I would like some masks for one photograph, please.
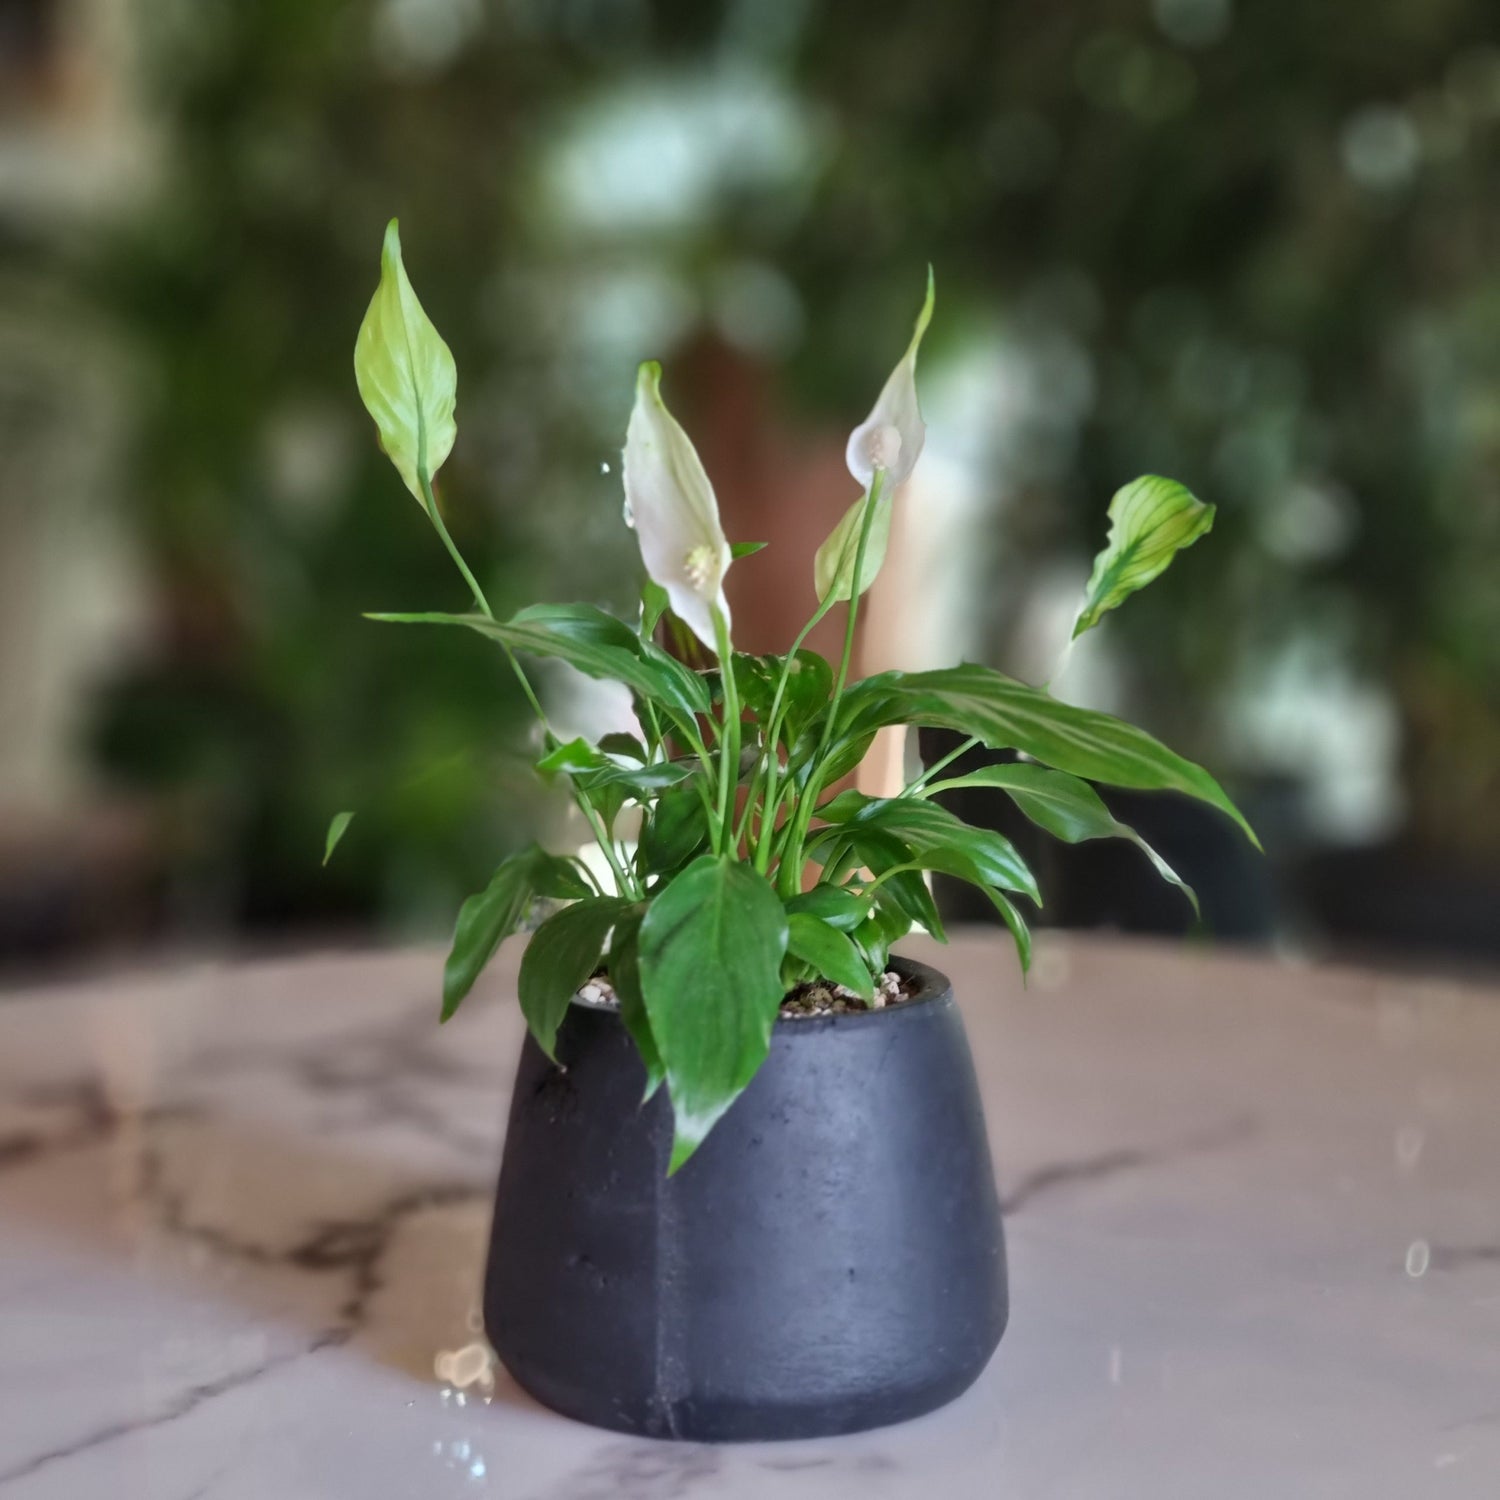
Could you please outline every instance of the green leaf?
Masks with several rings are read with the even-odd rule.
[[[777,656],[756,656],[736,652],[734,659],[736,683],[742,702],[767,734],[777,687],[785,666],[786,683],[781,702],[782,725],[781,741],[789,746],[802,731],[827,705],[833,685],[833,670],[830,664],[815,651],[800,648],[791,660]]]
[[[456,368],[452,354],[419,303],[403,266],[397,220],[387,225],[382,251],[380,280],[357,335],[354,359],[356,379],[361,398],[375,423],[382,448],[398,470],[407,487],[426,509],[419,474],[433,477],[451,452],[455,439]]]
[[[326,867],[335,850],[348,828],[355,814],[351,811],[342,811],[335,814],[330,823],[325,840],[325,852],[321,863]]]
[[[639,847],[650,874],[664,874],[684,864],[708,843],[710,832],[704,802],[695,787],[686,784],[667,790],[654,802],[650,818],[643,826]]]
[[[646,748],[636,736],[622,732],[611,732],[599,738],[597,748],[605,753],[631,759],[643,764],[648,760]]]
[[[857,767],[863,760],[874,740],[874,732],[841,736],[834,741],[823,756],[819,759],[819,723],[815,719],[799,735],[788,756],[788,772],[794,784],[799,788],[806,786],[816,763],[821,769],[820,786],[831,786]]]
[[[769,544],[765,542],[739,542],[730,544],[731,555],[733,559],[737,559],[753,555],[766,548]]]
[[[1145,790],[1175,790],[1205,802],[1228,814],[1259,849],[1255,833],[1209,772],[1173,752],[1144,731],[1108,715],[1058,702],[1046,693],[981,665],[968,665],[917,674],[886,673],[857,682],[845,696],[835,743],[856,743],[886,724],[907,723],[947,728],[978,738],[991,749],[1016,749],[1042,763],[1092,781]]]
[[[1074,844],[1091,839],[1118,837],[1134,842],[1146,855],[1163,879],[1181,888],[1197,915],[1199,908],[1195,892],[1134,829],[1116,819],[1091,785],[1066,773],[1034,764],[1009,763],[985,767],[928,788],[928,795],[936,791],[972,787],[1000,788],[1007,792],[1019,810],[1034,824],[1066,843]]]
[[[642,609],[640,633],[642,638],[648,638],[653,635],[662,618],[670,610],[670,600],[666,590],[649,577],[642,585]]]
[[[998,911],[1011,933],[1016,947],[1023,974],[1029,972],[1032,954],[1031,936],[1028,925],[1018,910],[1003,892],[992,887],[981,887]]]
[[[621,621],[589,605],[538,605],[524,609],[507,621],[498,622],[479,614],[416,613],[372,613],[366,617],[385,622],[462,626],[506,644],[514,651],[565,661],[592,678],[622,682],[639,695],[666,708],[685,729],[690,725],[692,738],[698,734],[694,716],[709,713],[711,705],[708,689],[700,677],[653,643],[642,640]]]
[[[1177,553],[1208,532],[1214,523],[1215,508],[1196,499],[1183,485],[1168,479],[1149,475],[1140,477],[1116,492],[1109,505],[1110,530],[1106,546],[1095,558],[1084,601],[1073,630],[1074,639],[1098,623],[1103,614],[1119,606],[1131,594],[1152,581],[1168,567]]]
[[[617,788],[631,796],[644,798],[689,779],[694,772],[691,766],[682,762],[660,761],[649,764],[620,765],[581,737],[560,745],[536,762],[536,769],[546,777],[560,773],[569,774],[585,792],[593,793],[608,788]]]
[[[819,976],[852,991],[868,1002],[873,997],[873,981],[853,942],[845,932],[839,931],[810,913],[799,911],[788,914],[788,951],[813,966]]]
[[[573,899],[591,896],[590,888],[572,864],[533,845],[500,863],[486,888],[464,902],[458,915],[453,941],[444,969],[442,1021],[450,1019],[504,939],[519,927],[534,896],[542,895]]]
[[[572,740],[560,743],[535,763],[535,769],[544,776],[549,777],[558,774],[575,774],[603,768],[613,763],[583,737],[577,737]]]
[[[535,930],[521,959],[518,982],[520,1005],[532,1035],[546,1055],[553,1060],[557,1031],[575,994],[597,969],[611,931],[630,903],[615,897],[595,897],[580,900],[553,913]]]
[[[870,916],[854,933],[854,940],[865,957],[867,964],[873,972],[884,973],[888,965],[890,946],[909,933],[912,926],[912,919],[900,904],[890,899],[889,886],[877,890]]]
[[[860,496],[850,507],[817,551],[815,558],[815,588],[820,604],[832,595],[841,600],[849,600],[867,496]],[[858,591],[861,595],[869,589],[882,566],[888,548],[893,510],[893,498],[887,491],[873,501],[876,507],[867,541]]]
[[[675,1115],[675,1132],[670,1169],[674,1172],[686,1161],[753,1076],[765,1058],[783,993],[779,976],[788,938],[786,914],[771,885],[752,866],[706,854],[677,876],[652,903],[642,923],[639,940],[642,989],[652,1034],[663,1060]]]
[[[856,891],[828,884],[820,884],[794,896],[785,903],[789,916],[800,913],[812,916],[829,926],[844,932],[852,932],[869,916],[870,902]]]
[[[972,827],[944,808],[915,797],[873,799],[849,790],[818,810],[818,817],[847,831],[850,827],[872,829],[896,836],[910,849],[913,858],[925,868],[943,871],[980,884],[1021,892],[1041,905],[1040,895],[1033,875],[1011,843],[996,831]]]
[[[925,880],[917,869],[906,869],[895,875],[886,874],[894,867],[909,865],[915,861],[915,854],[902,840],[887,832],[864,826],[819,829],[807,843],[808,857],[825,860],[833,850],[849,847],[860,862],[877,876],[886,876],[878,890],[889,905],[899,909],[911,923],[920,924],[936,941],[947,941],[943,924]]]
[[[649,1100],[665,1080],[665,1070],[652,1033],[641,989],[639,966],[639,930],[646,908],[638,905],[619,919],[610,942],[607,971],[619,1005],[623,1022],[635,1043],[646,1070],[647,1081],[642,1101]]]

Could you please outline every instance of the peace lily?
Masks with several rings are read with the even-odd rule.
[[[394,223],[384,243],[381,283],[358,337],[355,374],[385,450],[419,500],[475,596],[470,612],[374,616],[474,631],[504,650],[541,725],[544,751],[534,766],[546,785],[568,788],[596,838],[586,857],[529,846],[509,855],[459,910],[442,984],[442,1018],[453,1015],[505,939],[522,928],[541,902],[557,903],[531,936],[515,981],[522,1013],[539,1048],[553,1058],[576,992],[595,975],[607,976],[651,1090],[664,1085],[676,1119],[669,1171],[685,1162],[763,1064],[785,996],[819,978],[872,1002],[893,944],[919,924],[940,939],[943,924],[923,876],[935,870],[979,888],[1011,931],[1024,968],[1031,946],[1020,898],[1040,903],[1038,884],[1013,844],[930,800],[938,792],[979,784],[1008,795],[1020,815],[1066,843],[1109,837],[1134,841],[1168,882],[1183,883],[1101,800],[1094,785],[1186,793],[1248,826],[1213,777],[1140,730],[978,665],[849,680],[860,602],[885,553],[894,499],[921,456],[925,433],[915,390],[915,360],[933,308],[932,278],[908,348],[848,446],[848,467],[865,492],[818,554],[819,608],[785,655],[753,656],[731,650],[723,582],[733,557],[755,548],[726,543],[712,486],[690,441],[661,401],[659,366],[642,364],[624,446],[625,494],[651,584],[638,625],[586,605],[531,604],[505,620],[493,615],[433,501],[431,478],[455,441],[453,361],[406,280]],[[1148,476],[1119,491],[1077,628],[1082,631],[1158,575],[1176,553],[1209,528],[1213,510],[1170,481]],[[638,716],[596,739],[562,737],[531,685],[518,656],[563,663],[630,698]],[[832,792],[884,727],[944,728],[967,738],[889,798]],[[667,604],[718,659],[716,673],[693,670],[655,642],[653,628]],[[803,646],[812,629],[840,600],[848,600],[838,667]],[[938,773],[965,749],[980,744],[1024,757],[944,781]],[[335,817],[323,849],[330,856],[351,824],[349,811]]]
[[[926,295],[906,352],[888,378],[869,416],[851,432],[846,448],[846,465],[866,493],[852,505],[819,549],[815,559],[815,583],[820,602],[849,599],[866,499],[874,504],[857,593],[864,594],[880,570],[888,545],[895,490],[909,478],[924,448],[926,429],[920,410],[915,383],[917,354],[933,312],[935,292],[932,272],[929,267]]]
[[[635,529],[647,573],[667,594],[673,611],[709,650],[718,651],[721,641],[713,619],[717,611],[726,638],[731,615],[722,584],[733,556],[721,526],[715,493],[689,437],[665,407],[659,388],[662,367],[652,360],[639,366],[634,406],[629,420],[623,456],[627,522]]]

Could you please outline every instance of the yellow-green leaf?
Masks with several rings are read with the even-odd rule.
[[[1111,501],[1108,513],[1111,525],[1106,547],[1096,556],[1084,603],[1073,629],[1074,638],[1096,625],[1104,613],[1119,606],[1127,597],[1163,573],[1175,555],[1211,529],[1216,509],[1196,499],[1183,485],[1168,479],[1146,475],[1119,489]]]
[[[455,440],[456,367],[453,356],[418,300],[403,265],[397,221],[390,220],[382,249],[380,281],[357,335],[354,362],[359,394],[376,425],[382,449],[392,461],[409,490],[426,507],[420,475],[429,481],[449,455]]]
[[[831,594],[837,601],[851,598],[859,536],[867,500],[875,506],[860,572],[858,593],[862,595],[872,585],[882,566],[888,547],[894,503],[882,484],[882,493],[863,496],[854,502],[819,548],[815,556],[815,586],[819,602],[826,602]]]

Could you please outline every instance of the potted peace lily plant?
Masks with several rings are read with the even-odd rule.
[[[934,305],[931,280],[909,344],[846,451],[860,493],[815,557],[816,613],[783,657],[736,653],[723,579],[742,549],[725,539],[709,477],[662,398],[658,365],[641,365],[624,444],[624,501],[647,574],[637,619],[625,622],[589,605],[533,605],[499,620],[445,527],[433,480],[455,442],[456,365],[406,277],[395,222],[386,231],[379,284],[355,344],[356,380],[383,447],[460,570],[474,602],[469,612],[372,617],[462,627],[499,647],[537,716],[540,778],[567,791],[592,829],[600,860],[531,847],[502,861],[486,888],[463,903],[443,977],[442,1019],[452,1017],[503,940],[541,915],[519,965],[519,1000],[529,1030],[513,1093],[486,1278],[485,1319],[492,1344],[520,1384],[553,1408],[604,1427],[697,1440],[777,1438],[856,1430],[912,1416],[954,1397],[977,1377],[1004,1332],[1008,1299],[1001,1222],[972,1064],[948,980],[890,951],[913,928],[944,936],[925,877],[935,870],[974,884],[996,905],[1026,969],[1031,942],[1016,896],[1042,901],[1031,872],[1004,836],[964,823],[932,799],[957,784],[1002,787],[1026,816],[1059,839],[1129,838],[1168,881],[1183,883],[1102,801],[1093,784],[1180,791],[1217,807],[1255,836],[1213,778],[1142,731],[976,664],[850,680],[859,604],[883,562],[894,507],[924,448],[915,364]],[[1073,634],[1089,629],[1211,527],[1214,512],[1173,481],[1146,476],[1117,492]],[[945,781],[940,760],[890,798],[837,789],[884,725],[940,726],[1024,758]],[[640,730],[589,741],[555,735],[522,658],[552,658],[630,689]],[[804,647],[813,624],[842,606],[846,629],[836,665]],[[656,640],[666,624],[694,637],[714,666],[695,671]]]

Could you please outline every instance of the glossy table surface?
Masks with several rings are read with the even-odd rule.
[[[1500,1496],[1500,992],[1474,984],[1330,969],[1139,942],[1044,936],[1029,990],[996,936],[971,932],[945,950],[910,945],[955,978],[976,1055],[1008,1218],[1014,1313],[1000,1352],[971,1393],[930,1418],[857,1437],[770,1447],[704,1448],[621,1438],[558,1419],[485,1369],[474,1331],[477,1286],[519,1019],[512,997],[517,950],[509,945],[453,1024],[433,1024],[440,954],[360,954],[150,970],[0,995],[0,1500],[280,1500],[497,1495],[510,1500],[661,1500],[911,1496],[1185,1500],[1369,1500]]]

